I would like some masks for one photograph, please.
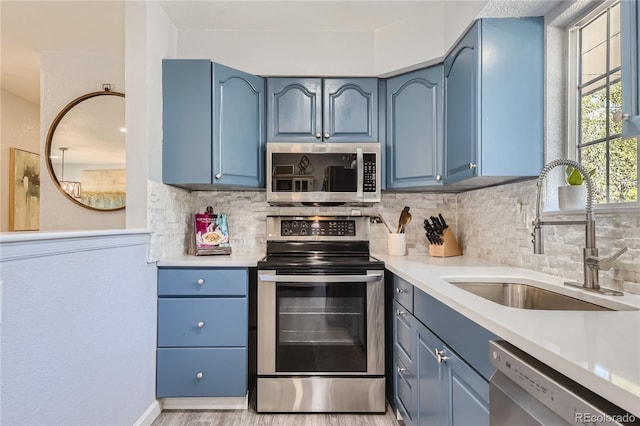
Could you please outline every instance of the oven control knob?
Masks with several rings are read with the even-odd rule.
[[[305,229],[301,229],[300,234],[301,235],[307,235],[307,230]]]

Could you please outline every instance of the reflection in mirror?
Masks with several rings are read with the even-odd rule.
[[[117,210],[125,207],[126,189],[125,112],[124,94],[106,90],[102,92],[95,92],[79,97],[66,106],[54,120],[48,134],[45,148],[49,173],[61,192],[69,199],[75,203],[94,210]]]

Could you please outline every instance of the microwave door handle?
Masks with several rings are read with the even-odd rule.
[[[357,195],[356,193],[358,199],[363,200],[364,196],[363,192],[364,180],[364,169],[363,152],[363,148],[357,148]]]
[[[383,277],[383,273],[372,273],[374,274],[360,275],[286,275],[264,274],[259,275],[259,280],[266,282],[277,282],[300,283],[331,282],[353,283],[370,282],[380,281]]]

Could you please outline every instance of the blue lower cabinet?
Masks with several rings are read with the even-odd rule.
[[[395,392],[394,399],[394,403],[407,426],[417,425],[417,417],[418,405],[417,396],[416,377],[414,372],[396,356],[394,356],[393,380]]]
[[[448,398],[451,407],[449,424],[454,425],[467,425],[480,426],[489,425],[489,387],[487,381],[467,364],[452,352],[446,363],[448,368],[444,371],[447,373],[446,381],[449,383]]]
[[[475,323],[418,289],[412,287],[413,311],[409,310],[397,301],[408,293],[394,291],[393,316],[393,403],[407,425],[434,426],[476,426],[489,425],[489,385],[488,378],[492,373],[488,356],[488,341],[497,337]],[[463,343],[458,338],[459,334],[465,337]],[[479,353],[485,353],[481,359]]]
[[[235,396],[242,397],[246,395],[247,383],[247,348],[159,348],[157,355],[157,382],[156,393],[157,397],[231,397]]]
[[[158,302],[157,373],[156,394],[158,398],[215,397],[246,397],[248,387],[248,268],[159,268],[158,273]]]
[[[246,298],[163,298],[158,301],[158,347],[178,347],[191,346],[195,347],[212,346],[247,346],[247,321],[248,315]]]

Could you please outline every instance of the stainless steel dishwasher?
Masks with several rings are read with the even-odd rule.
[[[639,419],[544,364],[505,341],[490,341],[490,360],[497,370],[492,377],[490,383],[490,426],[589,425],[640,425]]]

